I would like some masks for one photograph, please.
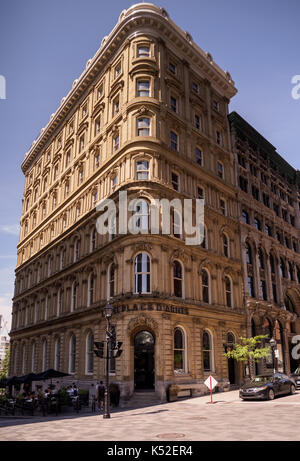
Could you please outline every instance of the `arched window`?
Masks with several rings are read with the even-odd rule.
[[[227,335],[227,344],[230,348],[234,348],[233,347],[236,341],[235,339],[235,335],[231,332],[228,332]]]
[[[95,278],[93,273],[91,273],[88,280],[88,307],[92,305],[94,301],[94,278]]]
[[[213,353],[212,340],[210,332],[206,330],[204,330],[203,335],[203,368],[205,372],[212,371],[213,371]]]
[[[71,300],[71,312],[72,312],[76,309],[77,305],[77,283],[75,280],[72,285],[72,289],[71,291],[72,295]]]
[[[86,338],[86,374],[93,374],[94,368],[93,358],[94,352],[93,353],[94,343],[94,336],[92,332],[89,332]]]
[[[69,373],[73,374],[75,373],[75,369],[76,351],[76,338],[74,334],[72,334],[71,338],[70,336],[69,347]]]
[[[42,371],[45,371],[47,366],[47,340],[45,339],[42,344]]]
[[[113,263],[109,266],[108,273],[108,299],[109,299],[114,296],[115,290],[115,267]]]
[[[61,348],[61,342],[60,337],[58,337],[55,342],[55,355],[54,366],[55,370],[60,370],[60,366]]]
[[[223,253],[225,257],[229,257],[230,255],[230,251],[229,240],[226,234],[223,234],[222,239],[223,237]]]
[[[230,277],[226,276],[225,277],[225,287],[226,299],[226,303],[227,307],[233,307],[233,300],[232,287],[232,283]]]
[[[178,297],[183,298],[183,272],[181,263],[178,261],[174,261],[173,266],[173,272],[174,292],[174,296]]]
[[[252,264],[252,251],[250,246],[247,242],[246,247],[246,260],[247,264],[253,265]]]
[[[145,253],[141,253],[136,256],[135,261],[134,267],[135,275],[135,293],[151,293],[151,279],[150,260],[149,256]]]
[[[209,274],[206,269],[203,269],[201,273],[202,289],[202,298],[203,302],[210,303],[210,281]]]
[[[177,327],[174,331],[174,373],[178,374],[187,372],[186,371],[185,342],[185,336],[184,332],[181,328]]]

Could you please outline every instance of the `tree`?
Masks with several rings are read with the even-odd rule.
[[[263,341],[268,338],[268,335],[260,335],[248,338],[240,337],[240,343],[235,344],[233,349],[226,352],[225,355],[228,359],[231,358],[239,362],[248,363],[249,366],[250,378],[253,379],[253,366],[252,368],[253,361],[258,363],[261,359],[265,359],[270,356],[271,350],[270,346],[264,347],[262,345]]]
[[[0,377],[0,379],[6,378],[8,376],[9,362],[10,353],[10,349],[8,348],[6,351],[5,357],[4,358],[1,364]]]

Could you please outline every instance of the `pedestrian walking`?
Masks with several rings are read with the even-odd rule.
[[[102,380],[100,383],[98,387],[98,396],[97,394],[98,406],[99,410],[103,410],[104,406],[104,405],[105,387]]]

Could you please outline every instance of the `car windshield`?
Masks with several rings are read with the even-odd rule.
[[[272,380],[272,377],[266,376],[257,376],[251,381],[254,383],[265,383]]]

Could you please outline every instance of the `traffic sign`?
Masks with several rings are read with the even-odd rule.
[[[210,389],[211,401],[206,403],[214,403],[213,400],[212,396],[212,392],[214,388],[218,383],[214,378],[214,377],[210,375],[204,383],[204,384]]]
[[[215,387],[218,383],[213,376],[209,376],[205,382],[204,383],[209,389],[211,389],[209,388],[214,389]]]

